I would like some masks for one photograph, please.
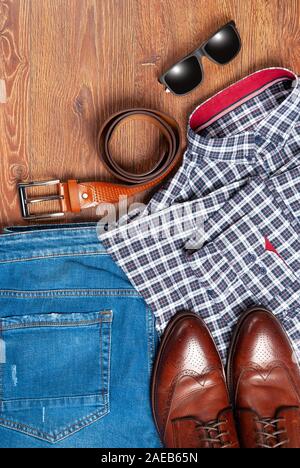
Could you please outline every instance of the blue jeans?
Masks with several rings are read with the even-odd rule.
[[[37,228],[12,228],[0,237],[0,448],[15,447],[87,447],[96,448],[159,447],[160,443],[152,419],[149,393],[151,372],[157,341],[153,316],[145,303],[98,241],[95,224],[48,226]]]

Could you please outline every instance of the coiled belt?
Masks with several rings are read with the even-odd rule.
[[[107,169],[114,177],[123,182],[122,184],[102,182],[82,182],[75,180],[64,182],[57,180],[22,183],[18,184],[23,219],[44,219],[63,216],[67,213],[78,213],[85,209],[96,206],[102,203],[117,203],[120,196],[132,196],[140,193],[155,186],[164,180],[178,164],[181,158],[181,143],[179,127],[175,120],[162,112],[139,108],[117,112],[105,122],[99,133],[98,141],[100,156]],[[110,152],[110,143],[112,136],[117,129],[126,122],[138,120],[145,121],[157,127],[165,140],[167,148],[153,168],[147,172],[137,174],[129,172],[120,167]],[[30,205],[58,199],[60,206],[60,211],[55,213],[37,214],[30,214]],[[28,189],[48,185],[57,185],[57,195],[34,198],[29,198]]]

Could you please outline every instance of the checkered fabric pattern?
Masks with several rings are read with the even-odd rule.
[[[253,74],[228,88],[198,107],[191,117],[188,132],[188,144],[183,163],[177,174],[154,196],[145,210],[138,216],[121,220],[118,226],[101,234],[101,240],[156,315],[158,332],[162,332],[173,315],[179,310],[193,310],[206,320],[223,358],[225,358],[234,325],[242,312],[253,304],[266,306],[279,317],[295,345],[295,349],[300,351],[300,132],[300,84],[296,75],[285,69],[267,69]]]

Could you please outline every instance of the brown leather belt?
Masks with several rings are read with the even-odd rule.
[[[110,173],[125,184],[119,184],[103,182],[80,182],[76,180],[71,180],[64,182],[57,180],[22,183],[18,184],[23,219],[45,219],[64,216],[67,212],[78,213],[85,209],[96,206],[102,203],[117,203],[120,196],[132,196],[140,193],[155,186],[164,180],[177,165],[181,159],[181,141],[179,127],[175,120],[162,112],[139,108],[117,112],[105,122],[100,131],[98,139],[99,149],[102,161]],[[167,151],[161,155],[160,159],[150,171],[140,174],[131,173],[120,167],[110,152],[110,143],[113,133],[127,121],[143,120],[157,127],[166,141]],[[58,213],[36,214],[30,214],[30,206],[36,204],[58,199],[61,209]],[[29,198],[27,190],[33,187],[49,186],[50,185],[57,185],[57,195],[46,196],[37,198]]]

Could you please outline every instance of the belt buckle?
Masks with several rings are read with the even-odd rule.
[[[64,199],[64,195],[56,195],[44,196],[37,198],[29,198],[26,190],[35,187],[51,186],[60,184],[60,180],[48,180],[50,181],[30,182],[23,182],[18,184],[18,188],[20,199],[21,208],[22,214],[23,219],[28,220],[49,219],[62,217],[66,214],[63,212],[50,213],[44,214],[30,214],[30,205],[33,204],[46,202],[56,200],[60,200]]]

